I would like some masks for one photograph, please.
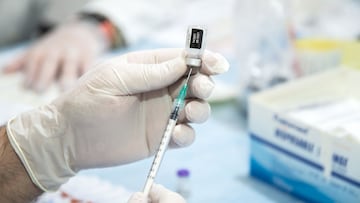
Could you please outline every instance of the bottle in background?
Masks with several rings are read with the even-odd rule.
[[[190,171],[187,169],[179,169],[177,172],[177,185],[176,192],[180,194],[184,199],[189,200],[189,199],[191,195],[190,178]]]
[[[239,66],[240,82],[240,106],[244,113],[247,113],[248,99],[254,92],[260,91],[286,81],[292,79],[294,75],[293,62],[293,50],[292,37],[290,33],[291,25],[291,21],[289,13],[291,6],[286,0],[241,0],[237,2],[235,16],[237,57]]]

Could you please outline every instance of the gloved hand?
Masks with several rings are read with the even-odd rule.
[[[113,166],[127,163],[142,159],[154,154],[159,144],[169,117],[173,100],[177,95],[187,69],[180,49],[165,49],[159,50],[130,53],[113,59],[99,65],[82,77],[74,88],[64,94],[50,104],[19,115],[8,122],[7,131],[11,143],[27,170],[34,183],[44,190],[55,190],[77,172],[82,169]],[[225,72],[229,66],[227,62],[221,55],[209,52],[205,52],[201,72],[190,79],[186,104],[175,127],[170,147],[179,147],[186,146],[193,142],[195,132],[188,123],[192,122],[199,123],[203,122],[209,117],[210,111],[209,105],[203,99],[209,96],[213,89],[214,84],[209,75]]]
[[[128,202],[129,203],[149,203],[148,199],[150,199],[150,203],[186,203],[185,199],[181,196],[178,194],[167,189],[161,185],[155,184],[153,184],[151,190],[149,194],[149,198],[144,195],[143,193],[139,192],[134,193],[130,198]]]
[[[96,26],[85,22],[77,21],[62,25],[36,43],[28,50],[5,67],[4,72],[9,73],[21,70],[25,73],[25,87],[33,89],[39,92],[44,91],[50,84],[58,79],[60,83],[60,87],[65,89],[74,84],[78,77],[85,73],[97,56],[109,46],[109,42],[106,39],[105,35]]]

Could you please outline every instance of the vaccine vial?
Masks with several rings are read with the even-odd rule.
[[[191,194],[190,181],[190,171],[187,169],[179,169],[177,172],[177,187],[176,192],[180,194],[184,199],[189,200]]]
[[[191,73],[192,75],[197,73],[198,72],[201,65],[202,60],[201,59],[205,49],[205,45],[207,32],[206,28],[204,26],[194,25],[188,27],[187,35],[186,39],[185,52],[186,52],[185,57],[186,65],[192,69],[194,70]]]

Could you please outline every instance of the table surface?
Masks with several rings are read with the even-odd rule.
[[[240,114],[236,100],[225,100],[212,105],[212,116],[205,124],[197,125],[193,125],[197,135],[195,142],[189,147],[183,149],[169,150],[166,154],[156,180],[156,182],[164,185],[170,189],[175,190],[177,181],[176,171],[181,168],[186,168],[190,170],[190,180],[191,196],[188,202],[193,203],[205,202],[209,203],[260,202],[268,203],[271,202],[303,202],[279,190],[248,175],[249,169],[249,139],[247,133],[246,121]],[[27,109],[31,106],[49,101],[57,95],[56,90],[50,90],[50,93],[39,95],[29,92],[25,92],[21,88],[19,76],[0,76],[0,110],[5,113],[0,119],[7,119],[9,116]],[[102,169],[93,169],[80,172],[83,175],[97,176],[116,185],[121,185],[132,191],[141,191],[153,158],[151,158],[138,162],[122,166]],[[231,85],[236,85],[237,81],[237,69],[232,67],[229,72],[217,78],[218,81],[227,83]],[[21,47],[8,49],[0,50],[0,66],[22,48]],[[135,50],[149,47],[147,44],[116,52],[112,54],[119,54],[131,50]],[[5,77],[16,77],[9,80]]]

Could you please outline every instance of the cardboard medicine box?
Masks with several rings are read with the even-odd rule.
[[[360,101],[360,71],[344,68],[339,68],[288,83],[257,94],[251,97],[249,108],[249,129],[251,150],[250,165],[250,171],[251,175],[276,186],[303,199],[313,202],[360,202],[360,144],[359,140],[343,137],[339,137],[310,124],[289,116],[289,110],[298,108],[305,104],[314,104],[326,101],[333,101],[350,98]]]

